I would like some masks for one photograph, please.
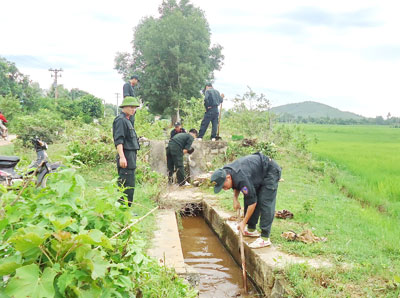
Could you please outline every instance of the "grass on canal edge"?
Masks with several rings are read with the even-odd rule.
[[[320,170],[320,163],[310,160],[308,156],[285,153],[277,161],[283,167],[282,177],[286,180],[279,185],[277,201],[277,210],[287,209],[294,213],[294,218],[289,220],[275,219],[272,227],[271,240],[281,250],[294,255],[313,258],[317,257],[327,259],[335,265],[331,268],[316,270],[304,264],[294,265],[285,268],[283,275],[290,285],[291,297],[398,297],[400,290],[400,231],[398,223],[393,217],[381,212],[376,208],[366,205],[361,205],[359,201],[347,197],[336,184],[332,183],[331,175],[340,175],[344,179],[353,177],[348,173],[333,169],[328,169],[329,173]],[[306,229],[311,229],[316,236],[327,237],[327,241],[311,244],[305,244],[301,242],[290,242],[281,237],[281,233],[292,230],[298,233]],[[222,191],[220,203],[225,209],[232,210],[232,191],[226,192]]]

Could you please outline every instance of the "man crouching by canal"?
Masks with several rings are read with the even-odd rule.
[[[194,138],[196,138],[198,134],[197,129],[192,129],[187,133],[181,133],[177,134],[169,141],[167,149],[167,163],[169,184],[172,184],[174,171],[176,170],[176,174],[179,186],[184,186],[191,185],[185,180],[185,175],[183,157],[185,153],[191,154],[194,150],[191,146],[193,142]]]
[[[217,194],[221,189],[228,190],[232,188],[234,192],[233,201],[233,206],[236,211],[241,208],[238,199],[240,193],[244,194],[244,209],[245,213],[244,218],[237,227],[245,236],[258,238],[248,246],[254,248],[260,248],[272,245],[269,238],[274,217],[278,183],[281,177],[281,168],[274,160],[260,153],[256,153],[241,158],[217,170],[212,174],[211,181],[215,182],[214,191]],[[260,222],[261,234],[255,229],[260,217]]]

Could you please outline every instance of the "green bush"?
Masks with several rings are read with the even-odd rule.
[[[111,161],[115,159],[116,153],[111,131],[111,128],[106,128],[100,125],[79,124],[79,121],[69,123],[67,131],[68,133],[67,140],[69,141],[67,147],[67,153],[70,157],[72,163],[80,165],[82,164],[87,165],[93,165],[107,161]],[[75,125],[78,123],[79,126]]]
[[[1,111],[8,121],[11,121],[12,119],[20,114],[22,109],[18,98],[17,97],[10,94],[5,96],[4,97],[0,95],[0,109]]]
[[[144,137],[148,139],[165,139],[166,137],[165,130],[166,132],[170,123],[166,120],[155,120],[155,117],[148,110],[147,106],[143,106],[142,108],[136,110],[135,119],[135,131],[139,137]]]
[[[25,147],[33,137],[38,137],[44,141],[48,143],[52,143],[59,138],[64,129],[63,125],[64,123],[61,118],[59,114],[50,112],[49,110],[41,109],[34,115],[22,115],[14,117],[11,125],[11,129],[18,135],[18,139],[22,140]]]

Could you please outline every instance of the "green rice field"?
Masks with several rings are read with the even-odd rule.
[[[383,211],[400,218],[400,129],[386,126],[350,126],[328,125],[302,125],[303,129],[308,136],[317,138],[318,142],[310,145],[311,152],[319,159],[335,163],[337,167],[349,173],[351,175],[339,176],[337,182],[349,195],[361,201],[378,207]]]

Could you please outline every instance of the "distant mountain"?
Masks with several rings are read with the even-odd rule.
[[[313,118],[325,118],[327,117],[333,119],[362,119],[365,117],[349,112],[345,112],[327,105],[316,102],[310,101],[305,101],[305,102],[289,104],[284,105],[272,108],[271,109],[272,112],[279,115],[290,115],[296,117],[300,116],[304,118],[312,117]]]

